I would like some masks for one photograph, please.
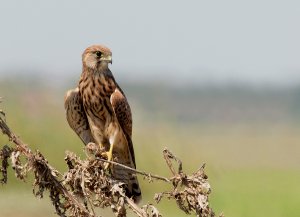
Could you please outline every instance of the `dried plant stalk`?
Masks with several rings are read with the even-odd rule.
[[[124,187],[124,183],[113,179],[108,171],[104,169],[104,163],[114,164],[122,167],[132,172],[145,177],[151,182],[154,180],[160,180],[169,183],[173,186],[172,190],[155,194],[154,200],[158,203],[165,197],[176,201],[178,207],[187,214],[195,213],[198,217],[211,217],[215,215],[208,203],[208,196],[211,191],[204,169],[204,165],[197,171],[191,175],[186,175],[182,169],[182,162],[166,148],[163,152],[164,159],[173,176],[168,178],[136,170],[115,162],[110,161],[100,158],[101,154],[100,150],[92,145],[86,146],[86,150],[87,158],[83,160],[71,152],[66,152],[65,162],[68,166],[68,170],[62,175],[50,165],[43,155],[37,151],[33,152],[23,141],[12,132],[6,123],[4,112],[0,110],[0,128],[3,134],[8,136],[9,140],[16,145],[13,148],[6,145],[0,150],[1,170],[2,176],[1,183],[7,183],[7,175],[8,159],[11,158],[11,164],[17,178],[25,181],[27,173],[32,171],[34,175],[34,187],[33,191],[35,196],[42,198],[45,190],[49,191],[49,195],[58,216],[73,216],[96,217],[95,210],[96,207],[102,208],[109,207],[117,217],[125,217],[129,207],[137,216],[144,217],[160,217],[161,215],[155,206],[151,204],[147,204],[140,207],[125,195]],[[21,156],[26,159],[23,163],[20,159]],[[173,164],[174,160],[178,165],[178,169]]]

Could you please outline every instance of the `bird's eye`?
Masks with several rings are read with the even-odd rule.
[[[101,57],[101,53],[102,54],[100,51],[96,51],[96,53],[97,57]]]

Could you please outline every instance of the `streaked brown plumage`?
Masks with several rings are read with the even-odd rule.
[[[82,55],[83,68],[78,87],[76,89],[68,91],[65,98],[65,104],[67,120],[70,126],[86,145],[91,142],[98,144],[100,147],[105,149],[107,158],[136,169],[134,150],[131,138],[132,134],[132,117],[130,107],[123,92],[116,82],[107,65],[112,62],[111,57],[111,51],[106,47],[98,45],[94,45],[87,48]],[[118,166],[111,166],[112,175],[116,180],[120,180],[126,184],[126,192],[128,196],[133,198],[137,203],[141,198],[141,193],[136,176],[123,168]]]
[[[90,129],[86,115],[83,107],[82,100],[79,95],[79,88],[76,88],[76,89],[68,91],[65,96],[65,101],[66,117],[68,122],[70,126],[78,135],[85,145],[86,145],[91,142],[94,142]]]

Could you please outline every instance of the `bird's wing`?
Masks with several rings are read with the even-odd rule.
[[[70,126],[83,142],[86,145],[91,142],[94,142],[85,112],[83,106],[82,101],[79,95],[79,88],[75,88],[77,89],[70,90],[66,93],[65,98],[65,104],[64,102],[66,113],[66,117],[68,122]]]
[[[129,149],[134,165],[135,166],[136,166],[135,159],[134,151],[131,137],[132,135],[132,116],[130,107],[125,96],[123,92],[119,86],[117,86],[115,90],[112,94],[110,100],[111,103],[115,114],[119,123],[119,124],[123,131],[126,137],[128,143]]]

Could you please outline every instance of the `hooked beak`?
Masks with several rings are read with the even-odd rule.
[[[100,61],[105,61],[112,64],[112,56],[110,55],[108,56],[102,56],[100,59]]]

